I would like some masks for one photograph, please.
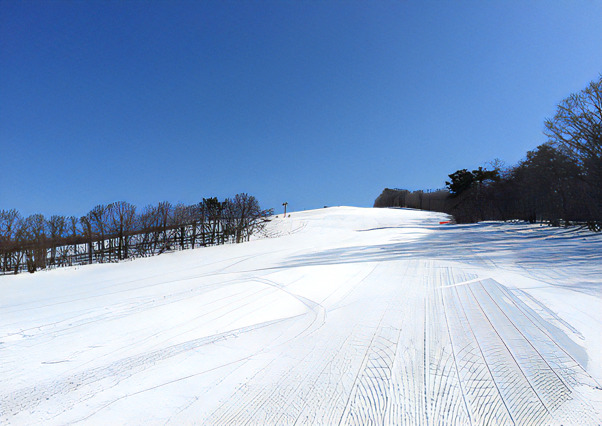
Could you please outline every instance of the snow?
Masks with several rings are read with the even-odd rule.
[[[407,209],[369,209],[343,207],[293,213],[273,219],[263,235],[248,243],[191,250],[116,264],[95,265],[0,277],[0,423],[13,424],[306,424],[599,424],[602,420],[602,312],[602,236],[574,228],[562,229],[515,223],[483,223],[471,225],[439,225],[446,215]]]

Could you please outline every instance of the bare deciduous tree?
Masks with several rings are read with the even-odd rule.
[[[89,214],[90,222],[92,226],[92,231],[97,237],[99,248],[98,246],[99,255],[102,262],[104,260],[105,250],[105,238],[107,233],[110,215],[110,211],[107,205],[98,205],[92,209]]]
[[[262,212],[258,202],[254,197],[242,192],[241,194],[236,194],[234,198],[226,200],[227,214],[233,232],[237,243],[247,240],[253,231],[261,224]]]
[[[590,158],[602,158],[602,74],[599,79],[590,83],[585,89],[578,93],[572,94],[558,105],[555,117],[545,120],[546,134],[552,142],[564,148],[579,161]]]
[[[41,214],[34,214],[29,216],[25,220],[25,234],[27,238],[26,249],[27,262],[29,272],[34,272],[38,269],[42,269],[46,267],[46,252],[47,248],[46,233],[46,222],[44,216]]]
[[[88,247],[88,263],[91,264],[93,263],[94,253],[93,245],[94,239],[94,235],[92,223],[93,219],[91,213],[88,214],[80,218],[80,222],[82,226],[82,232],[83,236],[87,243]]]
[[[130,238],[135,226],[136,212],[136,207],[133,205],[124,201],[120,201],[111,204],[109,209],[110,213],[111,227],[112,232],[117,235],[118,243],[118,259],[124,259],[128,257],[129,243]]]
[[[22,218],[17,210],[12,209],[10,210],[0,210],[0,255],[2,256],[1,261],[1,270],[7,272],[13,270],[15,262],[18,268],[17,255],[19,229]]]

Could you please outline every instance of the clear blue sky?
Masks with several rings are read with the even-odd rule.
[[[370,206],[385,186],[413,189],[442,187],[448,174],[460,168],[474,168],[498,157],[511,165],[544,141],[542,120],[554,114],[555,105],[570,93],[581,90],[602,71],[602,2],[596,1],[300,1],[1,1],[0,6],[0,209],[16,208],[26,215],[31,213],[83,215],[95,205],[123,199],[140,206],[161,201],[193,203],[210,196],[227,197],[243,191],[256,196],[264,207],[280,208],[287,200],[291,211],[333,205]]]

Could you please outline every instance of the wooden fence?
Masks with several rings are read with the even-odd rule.
[[[95,235],[87,238],[84,236],[66,237],[56,241],[45,239],[41,241],[21,243],[17,241],[0,245],[0,274],[15,274],[25,271],[33,272],[42,269],[100,263],[116,262],[120,260],[151,256],[174,251],[237,242],[240,238],[236,231],[226,226],[220,221],[204,221],[184,225],[160,227],[128,233],[106,235],[102,237]]]

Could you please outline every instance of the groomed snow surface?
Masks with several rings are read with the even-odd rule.
[[[263,237],[248,243],[191,250],[128,262],[70,268],[0,278],[0,423],[11,424],[327,424],[481,425],[582,424],[596,425],[602,423],[602,302],[602,236],[573,228],[563,229],[521,224],[483,223],[472,225],[439,225],[446,215],[405,209],[328,208],[273,218]]]

